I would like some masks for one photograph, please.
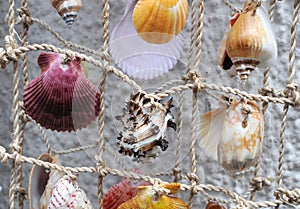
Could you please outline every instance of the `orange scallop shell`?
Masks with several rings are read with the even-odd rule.
[[[159,195],[154,191],[152,186],[140,186],[138,192],[137,196],[129,200],[118,207],[118,209],[129,209],[127,208],[134,209],[188,209],[188,205],[182,200],[176,197],[165,195]],[[170,184],[166,184],[158,187],[166,188],[164,189],[169,189],[171,194],[176,193],[177,193],[180,188],[180,184],[178,183],[172,183]]]
[[[33,119],[42,126],[48,129],[60,131],[72,131],[86,127],[97,117],[100,111],[99,105],[100,101],[99,100],[100,94],[96,87],[86,78],[81,68],[81,59],[77,57],[74,61],[68,61],[65,63],[64,55],[55,53],[42,52],[38,59],[38,63],[41,69],[41,74],[36,78],[30,81],[25,87],[23,97],[25,112]]]
[[[133,24],[136,30],[142,39],[150,43],[157,44],[161,44],[169,42],[172,38],[181,32],[185,26],[188,15],[188,4],[187,0],[139,0],[136,5],[133,12]]]
[[[77,13],[78,13],[82,6],[82,4],[81,0],[51,0],[52,6],[56,9],[60,16],[61,16],[68,26],[71,26],[75,20],[76,16],[77,18]]]

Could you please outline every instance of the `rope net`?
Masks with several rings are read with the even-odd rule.
[[[295,0],[290,29],[290,47],[288,55],[280,54],[288,57],[288,68],[289,78],[284,89],[276,89],[270,85],[270,68],[266,68],[264,72],[263,87],[256,93],[208,82],[202,74],[200,66],[202,61],[201,56],[203,52],[202,41],[204,18],[207,13],[204,0],[190,0],[189,16],[191,24],[190,45],[187,52],[188,62],[186,68],[181,70],[186,72],[181,78],[169,81],[147,94],[148,98],[161,99],[170,96],[178,96],[177,108],[178,112],[175,148],[171,154],[175,162],[168,171],[162,170],[155,173],[149,172],[143,174],[135,173],[132,168],[133,163],[128,166],[127,162],[115,149],[112,144],[117,142],[112,139],[108,139],[105,135],[107,109],[111,108],[106,105],[106,85],[112,77],[116,77],[136,91],[145,91],[140,85],[117,68],[111,60],[108,46],[110,22],[110,0],[102,0],[102,49],[98,51],[74,43],[66,40],[51,27],[39,19],[31,16],[29,7],[26,0],[19,1],[9,0],[9,6],[7,15],[8,33],[4,38],[5,45],[0,50],[0,61],[2,69],[13,74],[13,101],[11,105],[13,110],[13,133],[9,151],[0,145],[0,161],[11,165],[9,199],[9,208],[24,208],[29,188],[24,187],[24,175],[28,177],[23,168],[24,164],[33,164],[60,171],[75,179],[86,173],[98,177],[97,193],[98,201],[97,207],[102,209],[105,182],[114,176],[146,181],[153,185],[161,184],[165,182],[181,182],[181,193],[190,208],[197,208],[199,196],[206,203],[210,201],[226,204],[232,208],[278,208],[282,205],[293,207],[300,205],[300,188],[287,189],[284,183],[285,161],[285,130],[287,125],[288,111],[300,105],[299,91],[295,82],[296,62],[296,32],[300,0]],[[196,146],[198,137],[199,102],[203,97],[213,98],[223,93],[254,101],[261,103],[265,122],[267,121],[267,110],[271,102],[282,106],[282,119],[277,141],[278,145],[277,150],[272,151],[278,153],[277,173],[272,177],[261,176],[260,162],[258,162],[253,170],[253,175],[247,176],[248,188],[246,192],[239,192],[222,185],[214,185],[202,181],[203,177],[200,172],[202,164],[198,158],[202,151]],[[93,143],[57,151],[51,144],[51,140],[47,131],[33,120],[25,113],[23,101],[20,97],[23,88],[29,81],[28,54],[34,51],[49,51],[64,54],[70,57],[79,57],[84,61],[96,67],[102,75],[99,81],[100,101],[100,113],[97,119],[97,127],[98,137]],[[38,128],[48,153],[61,155],[76,154],[82,151],[96,150],[94,165],[90,166],[67,166],[46,162],[23,154],[23,143],[26,139],[26,126],[33,123]],[[64,48],[48,44],[28,44],[29,30],[33,25],[39,25],[41,29],[50,32]],[[186,103],[186,98],[191,108],[190,134],[189,138],[183,135],[183,125],[186,121],[183,113]],[[275,190],[269,191],[274,194],[273,199],[256,200],[257,192],[272,184]],[[279,3],[275,0],[270,0],[268,9],[270,19],[273,20],[275,8]],[[234,12],[240,11],[234,4],[226,0],[218,1],[221,6],[230,8]],[[115,162],[116,168],[110,165],[108,159]],[[253,2],[262,3],[259,1],[253,0]],[[154,160],[159,161],[159,156]]]

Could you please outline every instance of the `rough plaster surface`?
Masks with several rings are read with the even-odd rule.
[[[97,50],[101,48],[101,1],[89,1],[83,0],[83,8],[80,12],[76,22],[70,30],[65,24],[48,1],[42,0],[28,1],[31,15],[44,21],[62,35],[65,39]],[[231,78],[217,67],[216,61],[218,46],[225,30],[231,13],[230,9],[225,6],[221,0],[208,0],[205,4],[204,24],[202,42],[202,54],[200,62],[200,71],[205,80],[222,85],[241,88],[237,78]],[[293,1],[287,0],[278,3],[274,16],[274,29],[276,34],[279,51],[279,57],[270,73],[270,85],[279,89],[283,88],[288,80],[288,56],[290,41],[291,16],[293,11]],[[300,188],[300,155],[299,128],[300,122],[299,117],[299,108],[290,108],[288,115],[285,137],[285,145],[286,145],[284,162],[283,185],[288,189]],[[116,138],[121,128],[119,124],[114,120],[114,116],[121,112],[125,100],[133,89],[111,74],[106,81],[105,118],[106,122],[105,131],[106,146],[117,151]],[[275,104],[270,104],[268,109],[264,144],[259,175],[275,177],[277,172],[278,160],[279,133],[281,122],[283,105]],[[232,180],[216,162],[205,157],[196,143],[196,148],[198,164],[197,173],[200,178],[200,183],[207,183],[226,187],[243,195],[249,188],[249,181],[252,177],[252,173],[246,174],[242,179]],[[0,145],[8,149],[12,136],[12,95],[13,89],[12,64],[0,72],[0,116],[1,120],[0,133]],[[46,131],[51,145],[58,150],[65,149],[95,142],[97,138],[96,124],[94,122],[89,128],[73,133],[59,133]],[[138,166],[147,174],[169,171],[174,164],[174,157],[177,139],[175,133],[170,131],[169,136],[170,146],[166,152],[161,154],[152,164],[137,165],[125,157],[121,160],[128,168],[133,169]],[[185,71],[187,61],[191,23],[189,21],[185,30],[186,49],[179,63],[171,72],[164,76],[150,81],[136,81],[145,89],[151,89],[159,87],[168,80],[181,77]],[[191,92],[187,92],[185,96],[183,120],[183,150],[181,154],[181,166],[184,173],[189,172],[189,147],[188,140],[190,136],[191,106]],[[24,146],[24,152],[26,156],[38,157],[41,153],[47,151],[38,128],[32,122],[26,126]],[[70,166],[95,166],[94,156],[97,152],[97,148],[83,152],[62,156],[61,160],[63,165]],[[9,164],[0,164],[0,209],[9,208],[8,200],[10,169]],[[51,34],[37,25],[30,27],[28,43],[48,43],[64,48]],[[97,178],[95,174],[84,173],[79,176],[79,182],[97,209]],[[115,25],[122,15],[125,8],[125,0],[110,1],[110,30]],[[5,15],[8,9],[8,1],[0,1],[0,46],[4,45],[4,36],[8,34],[8,28],[5,21]],[[261,71],[256,71],[251,74],[246,90],[256,94],[258,89],[262,87],[263,76]],[[216,101],[206,94],[199,94],[199,112],[204,112],[218,105]],[[40,72],[36,62],[39,52],[29,52],[29,80],[35,78]],[[275,180],[270,187],[266,187],[256,195],[255,200],[272,200],[274,189],[277,185]],[[88,64],[89,78],[95,85],[99,84],[102,70]],[[110,153],[105,152],[105,158],[107,165],[117,169],[121,167]],[[121,179],[117,177],[109,176],[104,179],[104,193],[111,186]],[[194,200],[194,208],[204,208],[205,198],[198,194]],[[24,185],[27,189],[31,165],[25,164],[23,168],[24,174]],[[296,69],[300,66],[299,59],[299,47],[296,47]],[[243,6],[243,1],[232,1],[238,7]],[[188,200],[188,193],[181,193],[182,197]],[[296,82],[299,83],[299,75],[297,71],[296,76]],[[174,94],[175,102],[178,102],[178,94]],[[20,93],[20,98],[23,92],[21,84]],[[25,208],[28,208],[28,200],[26,200]],[[19,6],[20,2],[18,0],[15,5]],[[284,206],[289,209],[293,206]]]

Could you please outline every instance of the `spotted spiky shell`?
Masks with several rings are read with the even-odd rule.
[[[157,153],[152,149],[156,146],[159,146],[164,152],[168,146],[168,141],[165,139],[167,127],[171,127],[176,128],[176,124],[174,123],[172,113],[171,115],[170,109],[172,106],[172,97],[167,97],[160,101],[155,100],[140,92],[138,92],[128,101],[124,110],[124,115],[117,118],[123,122],[124,129],[118,137],[119,141],[120,148],[119,152],[126,155],[134,156],[135,160],[139,161],[139,157],[144,157],[146,158],[151,157],[155,158]]]
[[[140,186],[138,192],[137,196],[124,203],[117,208],[120,209],[129,209],[127,208],[134,209],[188,209],[188,205],[182,200],[176,197],[165,195],[161,195],[156,193],[152,186]],[[169,194],[173,194],[177,193],[180,189],[180,184],[178,183],[173,183],[169,184],[166,184],[159,187],[166,189],[170,191]]]
[[[136,30],[142,39],[150,43],[157,44],[161,44],[169,42],[173,37],[180,33],[186,24],[186,20],[188,16],[188,4],[187,0],[139,0],[135,6],[132,18],[133,18],[133,23]]]
[[[100,93],[97,89],[85,76],[81,68],[81,59],[77,57],[76,59],[72,61],[68,60],[64,55],[56,53],[42,52],[38,59],[38,63],[41,69],[41,74],[36,78],[30,81],[24,88],[23,100],[26,113],[33,119],[42,126],[48,129],[60,131],[72,131],[86,127],[97,117],[100,111],[99,104]]]
[[[133,181],[127,180],[125,177],[121,182],[111,187],[107,193],[105,195],[103,199],[103,209],[116,209],[123,203],[129,200],[137,195],[138,191],[138,186],[147,185],[149,185],[149,183],[144,181],[137,181],[136,185]]]
[[[62,176],[57,170],[51,170],[50,172],[44,167],[36,165],[35,164],[32,168],[29,179],[29,199],[30,209],[34,209],[38,208],[42,209],[46,209],[51,197],[53,187],[55,184]],[[47,162],[53,163],[57,163],[58,160],[58,156],[54,157],[47,153],[44,153],[39,156],[38,160],[41,160]],[[48,190],[49,189],[46,189],[51,187],[51,183],[48,182],[53,182],[53,180],[56,181],[52,185],[52,189]]]
[[[48,207],[48,209],[93,209],[93,207],[90,201],[87,197],[84,191],[80,188],[79,187],[76,181],[72,180],[69,176],[65,176],[59,180],[56,184],[53,191]]]
[[[68,26],[71,26],[75,20],[76,16],[77,18],[77,13],[78,13],[82,6],[82,4],[81,0],[51,0],[52,6],[56,9],[60,16],[61,16]]]
[[[226,52],[232,61],[236,68],[236,70],[244,84],[246,82],[251,71],[252,71],[257,67],[266,67],[272,65],[276,61],[277,57],[277,46],[276,41],[271,25],[269,18],[265,10],[260,6],[257,7],[257,3],[255,1],[247,0],[245,4],[244,11],[240,13],[236,20],[232,23],[231,28],[227,34],[226,41]]]

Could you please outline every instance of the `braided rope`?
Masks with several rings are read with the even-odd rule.
[[[252,94],[234,88],[203,82],[198,71],[200,63],[204,7],[204,1],[192,1],[192,11],[191,15],[192,21],[190,48],[188,60],[187,75],[184,75],[182,80],[169,81],[148,96],[157,99],[176,93],[180,93],[179,101],[178,130],[178,142],[176,152],[176,163],[171,171],[146,176],[129,172],[127,168],[109,147],[105,146],[104,134],[105,88],[108,73],[112,73],[137,90],[143,91],[140,86],[117,68],[110,65],[110,56],[108,52],[109,22],[109,0],[104,0],[102,4],[103,8],[102,12],[103,44],[101,52],[90,49],[67,41],[48,25],[36,18],[30,16],[26,0],[22,0],[22,7],[18,11],[21,18],[20,23],[24,23],[20,48],[14,40],[15,26],[14,16],[15,2],[10,0],[8,13],[9,35],[5,37],[6,48],[0,48],[0,59],[1,67],[4,68],[13,61],[14,84],[13,113],[13,140],[11,144],[11,155],[0,145],[0,162],[6,162],[12,158],[11,169],[9,199],[10,209],[14,208],[15,193],[19,195],[19,208],[23,208],[23,204],[26,191],[22,186],[22,163],[34,164],[61,171],[71,176],[75,173],[88,172],[98,174],[98,200],[99,208],[102,208],[103,194],[102,187],[104,176],[109,175],[125,176],[134,179],[147,181],[154,185],[165,182],[153,176],[165,176],[174,177],[175,181],[188,180],[189,185],[182,183],[181,190],[190,190],[189,207],[193,207],[193,197],[197,194],[201,194],[209,200],[226,203],[235,203],[237,208],[278,207],[282,204],[300,204],[300,193],[298,189],[291,191],[283,189],[284,134],[289,106],[300,106],[299,94],[295,80],[295,74],[296,26],[300,4],[300,0],[295,0],[291,34],[289,58],[289,81],[285,89],[275,94],[273,89],[269,86],[269,68],[265,69],[263,82],[264,87],[260,90],[260,94]],[[28,121],[32,120],[22,109],[23,104],[19,100],[19,76],[17,63],[19,58],[23,58],[22,68],[24,85],[28,84],[28,77],[27,52],[44,50],[62,53],[72,57],[77,56],[90,63],[102,70],[102,77],[99,85],[100,93],[100,115],[98,119],[98,128],[99,139],[97,143],[59,151],[52,149],[45,132],[43,128],[37,124],[40,128],[42,137],[49,152],[59,154],[68,154],[98,147],[98,152],[96,156],[97,163],[96,167],[66,167],[38,160],[34,158],[23,156],[24,129]],[[215,91],[233,94],[245,98],[262,102],[265,122],[267,117],[266,111],[269,103],[283,104],[283,112],[280,133],[279,161],[277,178],[278,182],[278,187],[274,194],[277,199],[261,202],[252,201],[256,192],[266,186],[270,185],[272,181],[270,179],[258,176],[259,168],[259,163],[255,166],[254,177],[251,181],[252,188],[243,196],[223,187],[206,184],[199,184],[195,148],[198,111],[198,94],[202,94],[203,90],[212,96]],[[186,90],[193,90],[190,148],[191,172],[183,175],[180,166],[180,152],[182,145],[182,125],[183,95]],[[29,27],[35,23],[39,24],[44,29],[48,31],[67,48],[80,50],[84,53],[69,50],[64,50],[52,45],[44,44],[27,45]],[[104,150],[109,151],[124,171],[109,168],[102,158]],[[276,0],[271,0],[269,10],[270,19],[273,20]],[[222,0],[234,13],[239,11],[228,0]],[[227,198],[215,197],[214,192],[223,193]],[[95,58],[84,54],[86,52],[92,54]],[[259,6],[262,1],[254,0]],[[250,193],[250,200],[245,200]]]

